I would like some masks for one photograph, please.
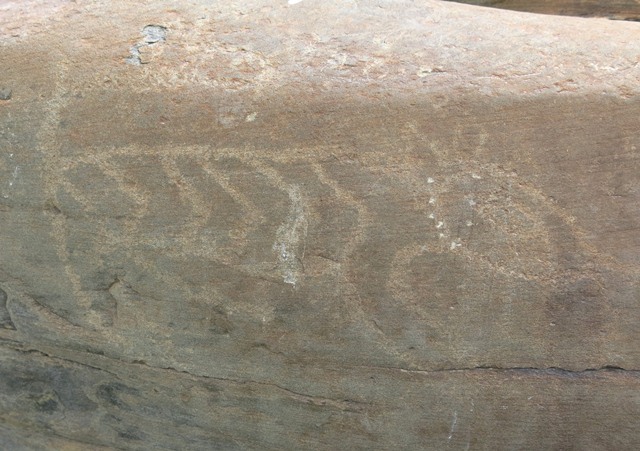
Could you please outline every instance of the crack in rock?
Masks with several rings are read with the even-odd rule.
[[[15,324],[13,322],[9,311],[7,308],[8,294],[0,287],[0,329],[5,329],[16,330]]]
[[[640,373],[640,369],[628,369],[612,365],[604,365],[599,367],[579,369],[570,369],[559,367],[509,367],[489,366],[425,369],[411,369],[396,367],[374,367],[366,366],[360,368],[365,368],[373,370],[388,370],[411,374],[424,374],[426,375],[435,373],[492,371],[497,372],[514,372],[543,375],[569,376],[585,375],[602,372],[622,372],[632,374]]]

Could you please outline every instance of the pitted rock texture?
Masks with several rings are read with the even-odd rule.
[[[305,0],[221,2],[28,1],[0,4],[0,88],[7,93],[0,103],[0,446],[9,449],[630,449],[637,443],[640,377],[640,155],[638,147],[640,29],[637,24],[524,14],[437,1],[351,2]]]

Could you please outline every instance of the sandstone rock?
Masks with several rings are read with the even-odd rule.
[[[0,449],[631,449],[638,440],[640,369],[640,189],[638,137],[640,28],[634,23],[534,15],[435,1],[233,1],[229,2],[33,1],[0,4],[0,89],[9,93],[0,105]]]

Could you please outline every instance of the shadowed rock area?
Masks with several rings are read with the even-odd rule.
[[[546,14],[550,14],[565,15],[583,17],[604,17],[616,20],[623,20],[640,21],[640,0],[445,0],[475,5],[499,8],[510,10]]]
[[[0,356],[0,448],[25,450],[398,449],[632,449],[640,438],[636,419],[640,413],[640,138],[638,134],[640,30],[634,23],[535,15],[436,1],[298,1],[178,2],[33,0],[0,4]]]

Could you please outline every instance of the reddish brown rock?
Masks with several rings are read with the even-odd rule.
[[[190,2],[11,2],[0,5],[0,93],[0,179],[0,338],[0,447],[11,449],[489,449],[630,449],[638,440],[640,340],[640,164],[638,146],[640,28],[633,23],[531,15],[436,1]]]

